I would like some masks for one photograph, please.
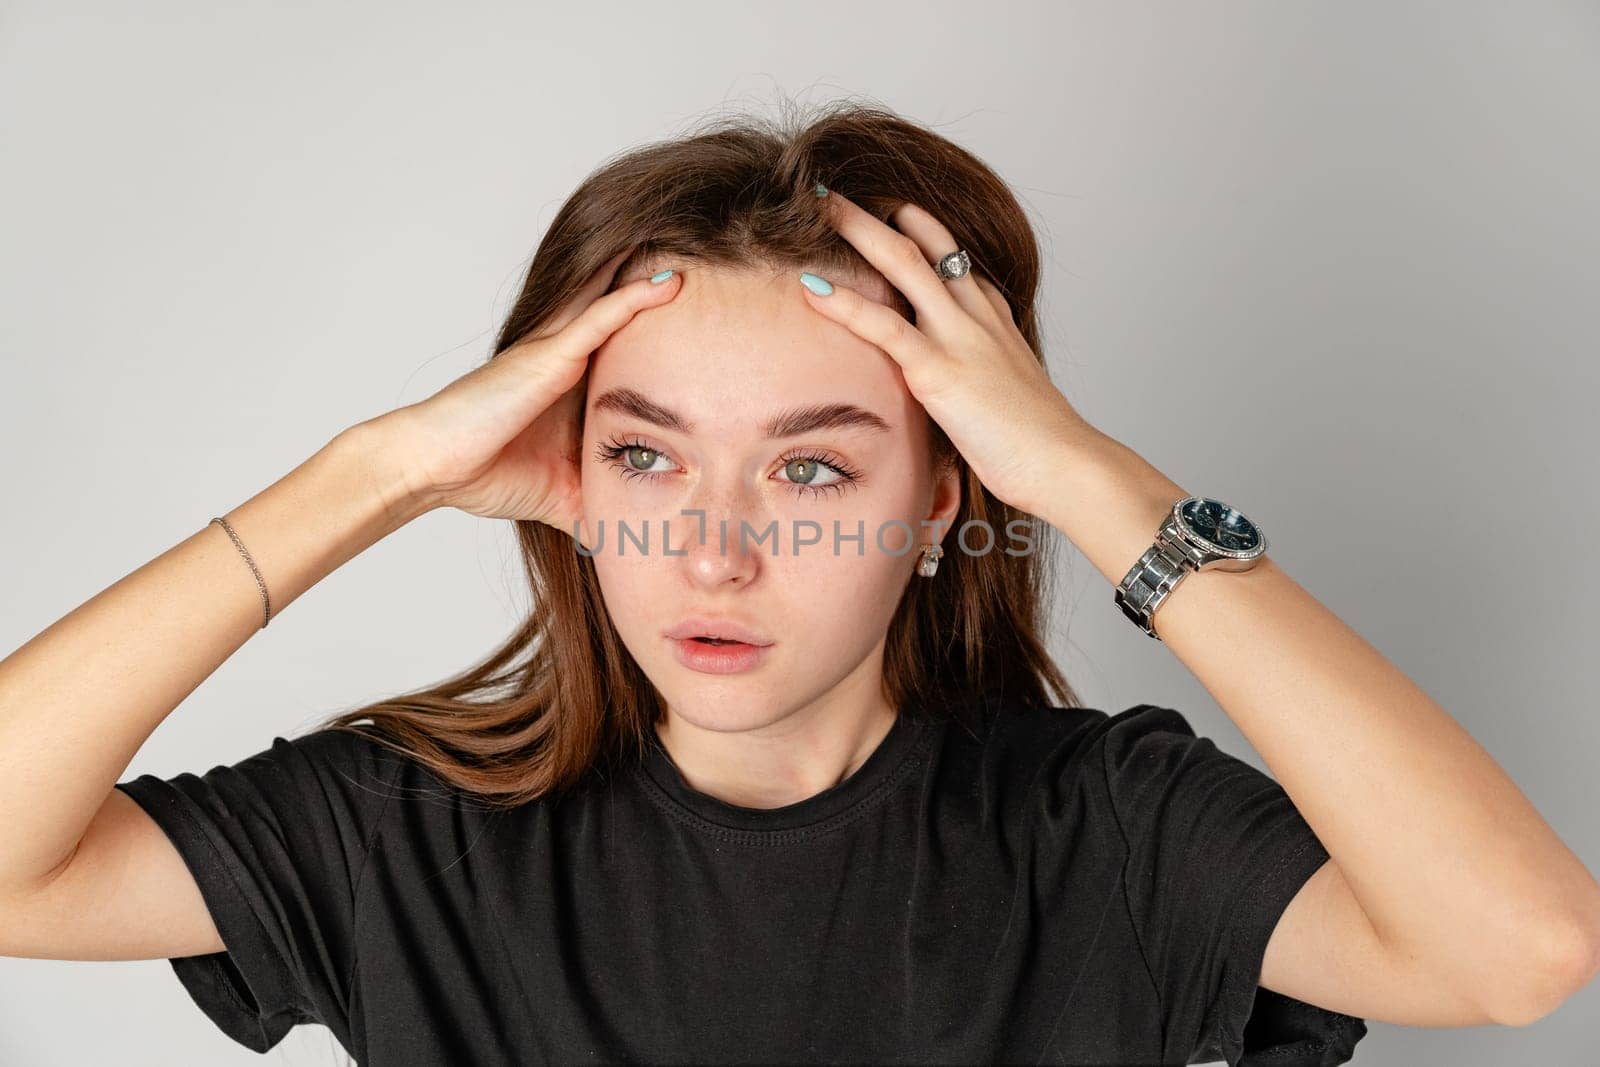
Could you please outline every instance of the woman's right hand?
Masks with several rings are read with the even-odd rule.
[[[572,534],[581,516],[579,419],[584,399],[584,381],[590,356],[640,310],[667,303],[683,284],[678,272],[659,284],[642,278],[606,294],[627,249],[603,265],[537,334],[520,341],[426,399],[384,414],[366,424],[378,427],[387,462],[399,464],[402,482],[415,497],[431,507],[451,506],[482,517],[541,521]]]

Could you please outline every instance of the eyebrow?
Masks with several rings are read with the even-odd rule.
[[[850,403],[836,402],[782,410],[768,417],[759,427],[768,439],[785,438],[826,429],[854,429],[880,433],[893,429],[886,420],[873,412]],[[606,391],[594,400],[595,411],[607,410],[630,416],[663,428],[686,434],[694,433],[694,425],[682,415],[653,401],[632,388],[617,388]]]

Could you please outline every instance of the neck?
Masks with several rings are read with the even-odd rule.
[[[713,730],[695,725],[668,708],[666,719],[655,726],[658,738],[689,787],[732,805],[760,809],[776,808],[799,802],[839,784],[861,767],[886,737],[895,720],[896,711],[882,696],[876,679],[869,692],[860,695],[835,689],[822,699],[758,727],[741,730]]]

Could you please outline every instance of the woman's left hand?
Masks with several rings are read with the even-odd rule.
[[[891,215],[899,232],[831,189],[824,205],[834,226],[912,305],[917,315],[914,326],[893,309],[829,279],[834,291],[824,297],[801,285],[809,305],[883,351],[897,362],[909,391],[943,430],[985,486],[1003,502],[1034,515],[1046,503],[1065,449],[1097,434],[1050,381],[1041,362],[1017,328],[1004,295],[974,267],[963,278],[946,280],[935,274],[934,263],[958,247],[952,235],[931,213],[911,203],[900,204]]]

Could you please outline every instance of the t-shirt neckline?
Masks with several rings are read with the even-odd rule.
[[[751,808],[732,804],[690,787],[653,730],[649,734],[639,769],[671,805],[716,827],[744,831],[784,831],[813,827],[884,796],[900,778],[911,756],[922,749],[934,731],[932,724],[915,717],[908,708],[901,708],[884,737],[860,766],[844,780],[801,801],[775,808]]]

